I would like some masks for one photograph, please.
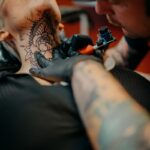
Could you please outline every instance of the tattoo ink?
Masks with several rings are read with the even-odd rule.
[[[24,49],[26,52],[25,61],[29,60],[32,66],[38,66],[34,58],[34,52],[36,51],[40,51],[44,56],[46,53],[47,52],[51,52],[53,47],[56,47],[58,45],[59,41],[58,37],[57,36],[57,28],[58,22],[56,22],[54,17],[53,14],[48,11],[44,11],[43,15],[37,20],[28,19],[32,24],[29,34],[29,39],[28,44]]]
[[[126,150],[124,149],[133,150],[148,150],[150,147],[149,139],[147,138],[148,139],[145,138],[143,133],[147,126],[150,127],[149,120],[149,118],[145,116],[139,111],[135,111],[134,107],[133,109],[133,104],[132,102],[127,100],[128,101],[115,105],[109,109],[109,112],[103,121],[103,122],[97,136],[98,136],[98,142],[100,146],[101,144],[101,149],[103,150],[107,149],[108,150],[114,149],[112,150]],[[98,118],[100,117],[98,116],[97,116]],[[150,130],[148,131],[149,133],[150,131]]]
[[[73,76],[73,87],[77,104],[83,121],[87,130],[89,136],[94,148],[104,150],[142,150],[146,150],[150,149],[150,125],[149,116],[134,100],[131,96],[127,94],[124,90],[113,77],[108,73],[97,63],[90,61],[86,61],[76,65]]]

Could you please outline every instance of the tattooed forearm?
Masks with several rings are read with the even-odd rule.
[[[107,72],[103,69],[102,65],[92,61],[85,61],[77,64],[74,70],[73,77],[73,87],[74,93],[78,107],[82,117],[83,121],[85,124],[87,131],[95,149],[110,150],[122,150],[126,149],[130,150],[141,150],[145,149],[145,150],[150,148],[150,120],[149,116],[128,94],[116,80]]]

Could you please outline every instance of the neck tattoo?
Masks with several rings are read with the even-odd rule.
[[[26,52],[25,61],[27,61],[29,60],[32,66],[38,66],[34,58],[34,52],[36,51],[40,51],[44,56],[46,53],[47,52],[51,52],[53,47],[55,47],[59,44],[59,40],[57,36],[57,34],[56,27],[58,23],[54,20],[54,16],[52,16],[49,12],[45,11],[42,16],[42,17],[35,21],[29,20],[32,21],[32,25],[30,29],[29,35],[29,39],[27,47],[22,45],[22,46]]]

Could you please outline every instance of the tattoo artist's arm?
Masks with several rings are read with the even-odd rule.
[[[100,63],[95,62],[91,60],[87,60],[79,63],[75,66],[73,73],[72,81],[74,94],[82,119],[84,123],[90,139],[95,150],[100,150],[145,150],[150,149],[150,119],[149,115],[141,106],[137,104],[133,98],[128,95],[128,94],[118,82],[114,78],[111,74],[106,71]]]

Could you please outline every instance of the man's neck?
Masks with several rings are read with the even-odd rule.
[[[51,16],[50,18],[46,12],[43,17],[40,19],[36,21],[32,21],[32,25],[30,29],[26,31],[25,31],[19,35],[16,36],[15,43],[19,52],[22,64],[22,66],[19,72],[22,73],[28,73],[29,68],[38,66],[34,58],[34,54],[36,51],[40,51],[46,58],[51,58],[51,56],[52,48],[57,46],[59,44],[59,40],[58,35],[56,29],[56,27],[51,19]]]

